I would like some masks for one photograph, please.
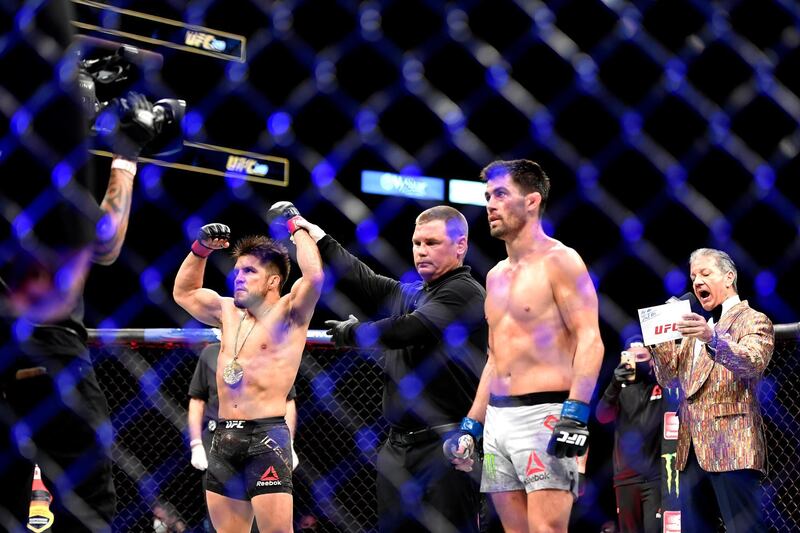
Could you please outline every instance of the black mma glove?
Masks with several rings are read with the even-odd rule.
[[[323,323],[330,329],[325,332],[332,337],[332,340],[337,347],[346,346],[356,346],[354,330],[355,326],[359,324],[358,320],[352,313],[346,321],[328,320]]]
[[[285,201],[281,201],[273,204],[267,212],[266,220],[271,232],[275,236],[282,237],[286,232],[290,236],[294,234],[299,228],[296,224],[297,220],[302,218],[298,210],[291,202]]]
[[[115,137],[112,151],[129,159],[136,159],[145,145],[156,137],[158,130],[152,105],[142,94],[131,92],[126,97],[119,99],[117,103],[119,125]]]
[[[588,449],[588,443],[589,433],[587,425],[590,412],[590,408],[588,404],[579,400],[567,399],[563,405],[560,419],[555,426],[547,448],[548,453],[559,458],[581,456],[585,455]]]
[[[475,455],[476,443],[483,433],[483,427],[481,423],[469,417],[464,417],[458,431],[446,439],[443,445],[443,451],[446,458],[453,464],[455,469],[466,472],[470,472],[475,461]]]
[[[202,226],[198,231],[197,238],[191,246],[192,253],[201,258],[206,258],[215,250],[226,248],[228,247],[231,234],[230,228],[226,225],[218,223],[213,223]]]

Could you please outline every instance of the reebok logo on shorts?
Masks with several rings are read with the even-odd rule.
[[[526,479],[535,482],[544,480],[550,478],[550,474],[546,471],[546,467],[538,456],[534,450],[530,454],[526,469]]]
[[[267,470],[263,473],[260,479],[256,484],[257,487],[270,486],[278,486],[282,485],[282,484],[276,471],[275,470],[274,466],[269,466]]]
[[[544,421],[543,426],[552,431],[559,420],[559,418],[553,415],[548,415]]]

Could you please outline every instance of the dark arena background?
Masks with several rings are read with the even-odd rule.
[[[453,179],[477,182],[481,168],[495,159],[533,158],[549,173],[553,187],[544,222],[546,231],[581,253],[599,294],[601,333],[607,351],[594,400],[606,387],[625,341],[639,332],[637,310],[689,291],[688,256],[697,247],[726,249],[739,267],[739,294],[783,327],[761,391],[768,429],[770,472],[765,481],[767,520],[775,532],[800,529],[798,329],[800,282],[800,5],[792,0],[695,1],[691,0],[437,1],[396,0],[85,2],[72,2],[78,33],[140,47],[163,55],[161,70],[133,86],[152,99],[185,99],[184,150],[179,157],[139,163],[129,228],[121,256],[113,266],[93,266],[86,289],[86,323],[93,331],[92,352],[112,410],[119,531],[151,531],[154,502],[169,502],[189,530],[201,531],[204,514],[200,473],[190,466],[186,424],[187,388],[200,349],[214,337],[172,301],[174,276],[200,226],[211,221],[229,224],[235,237],[266,232],[265,212],[274,201],[287,200],[378,272],[407,280],[415,278],[410,245],[416,213],[443,202],[460,209],[470,222],[470,247],[466,259],[479,281],[506,252],[501,242],[490,238],[484,206],[450,202],[362,192],[362,170],[443,178],[453,192]],[[295,516],[315,515],[321,531],[375,531],[374,462],[386,428],[380,416],[380,353],[335,349],[321,340],[310,341],[297,380],[299,420],[296,447],[301,463],[295,474]],[[611,463],[613,428],[593,422],[585,492],[572,511],[571,532],[595,532],[616,516]],[[361,313],[329,278],[311,327],[324,330],[323,320]],[[227,293],[232,258],[219,252],[209,262],[205,285]],[[98,176],[107,175],[109,159],[101,152],[94,158]],[[269,167],[267,174],[243,163],[246,158]]]

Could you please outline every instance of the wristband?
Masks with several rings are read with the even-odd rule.
[[[196,239],[191,246],[191,252],[195,255],[202,258],[207,258],[214,250],[205,246]]]
[[[483,425],[478,421],[474,419],[468,417],[464,417],[461,422],[459,430],[466,433],[470,435],[476,440],[477,440],[482,436],[483,432]]]
[[[190,441],[190,448],[193,448],[198,445],[202,445],[202,440],[199,438],[198,438]]]
[[[567,418],[575,420],[584,424],[588,424],[588,421],[590,413],[590,406],[586,403],[578,400],[568,399],[563,404],[561,415],[561,418]]]
[[[300,215],[297,215],[287,220],[286,224],[289,234],[292,235],[301,228],[297,225],[296,221],[303,219]]]
[[[137,166],[136,162],[125,158],[119,157],[114,157],[111,164],[111,169],[117,169],[125,171],[130,173],[135,176],[137,171]]]

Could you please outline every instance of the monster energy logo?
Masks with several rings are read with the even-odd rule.
[[[679,471],[675,470],[672,466],[673,462],[676,458],[676,453],[670,453],[666,454],[662,454],[661,456],[665,461],[665,466],[667,477],[667,482],[668,494],[672,494],[672,485],[673,471],[675,475],[675,491],[676,497],[679,497]]]
[[[496,474],[495,454],[487,453],[484,457],[483,465],[484,471],[489,477],[494,478]]]

